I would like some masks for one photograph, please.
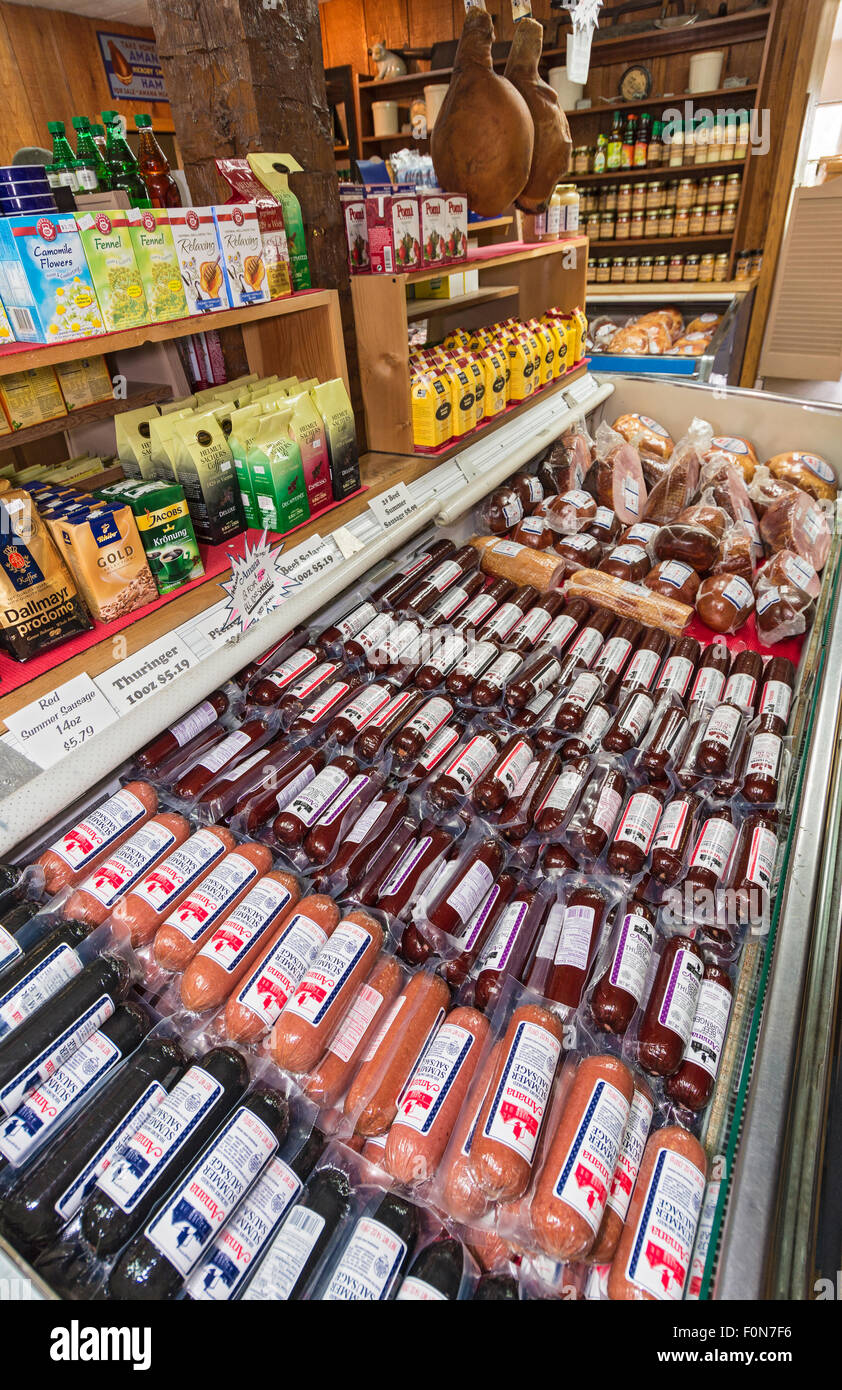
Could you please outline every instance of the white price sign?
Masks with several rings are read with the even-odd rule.
[[[190,649],[199,659],[203,659],[227,643],[238,639],[240,635],[239,629],[233,629],[230,625],[230,607],[227,600],[215,605],[176,629],[176,633],[185,641]]]
[[[6,724],[24,754],[43,769],[51,767],[117,719],[117,714],[106,696],[85,673],[61,685],[54,691],[6,717]]]
[[[182,638],[175,632],[159,638],[97,678],[96,683],[114,708],[121,714],[130,710],[145,699],[171,684],[180,675],[197,664],[198,659]]]
[[[320,577],[326,572],[342,562],[343,554],[332,535],[325,538],[315,535],[288,553],[281,553],[278,563],[287,579],[296,585],[305,585]]]
[[[387,530],[396,525],[418,509],[403,481],[369,501],[369,508],[382,529]]]

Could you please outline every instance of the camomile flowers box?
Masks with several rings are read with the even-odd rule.
[[[75,218],[72,214],[0,217],[0,294],[17,340],[21,342],[44,343],[62,342],[99,335],[107,331]]]

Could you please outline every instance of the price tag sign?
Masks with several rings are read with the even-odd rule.
[[[61,685],[55,690],[6,717],[6,724],[24,755],[43,769],[49,768],[115,721],[118,715],[107,697],[85,673]]]
[[[230,619],[230,608],[227,600],[215,605],[177,628],[175,633],[182,638],[197,658],[204,659],[227,643],[238,640],[240,635],[239,631],[226,626]]]
[[[398,524],[417,509],[405,483],[401,482],[370,501],[369,508],[381,528],[387,530]]]
[[[184,672],[197,664],[198,658],[175,631],[158,639],[96,678],[96,684],[120,715],[132,709],[145,699],[169,685]]]
[[[276,608],[282,601],[290,586],[279,559],[280,549],[270,549],[265,531],[259,541],[252,548],[246,540],[243,556],[233,555],[231,580],[223,581],[220,587],[228,594],[228,620],[225,625],[231,635],[242,633]]]
[[[304,542],[295,549],[279,556],[279,564],[289,585],[303,586],[324,575],[324,573],[343,561],[343,554],[332,535],[324,538],[316,535]]]

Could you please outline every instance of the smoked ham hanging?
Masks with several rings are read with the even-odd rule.
[[[555,186],[569,170],[572,150],[572,143],[567,119],[559,104],[557,93],[541,78],[538,66],[542,50],[542,25],[532,18],[523,18],[517,22],[504,75],[521,95],[527,104],[534,126],[534,144],[528,180],[515,200],[517,207],[526,212],[539,213],[546,208]]]
[[[508,80],[493,72],[491,50],[494,32],[491,16],[483,9],[472,8],[467,12],[448,91],[433,128],[431,148],[436,177],[443,191],[466,195],[470,209],[484,216],[495,216],[517,199],[529,180],[533,151],[533,118],[523,97]]]

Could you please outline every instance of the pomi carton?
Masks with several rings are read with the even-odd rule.
[[[369,191],[366,200],[366,213],[371,269],[373,273],[392,273],[418,270],[422,264],[418,199],[414,191],[375,187]]]
[[[418,198],[421,238],[422,259],[424,267],[433,268],[443,266],[450,258],[446,247],[447,225],[446,200],[441,193],[431,191],[419,193]]]

